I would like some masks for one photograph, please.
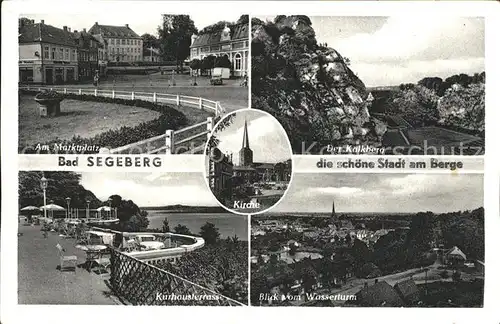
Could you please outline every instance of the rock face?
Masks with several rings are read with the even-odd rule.
[[[479,83],[477,84],[471,84],[467,87],[463,87],[458,85],[454,85],[450,89],[446,90],[445,94],[439,99],[437,107],[440,119],[439,122],[445,125],[451,125],[461,127],[461,128],[483,132],[485,128],[485,87],[484,83]]]
[[[254,108],[267,110],[278,118],[287,132],[295,152],[304,143],[316,142],[321,145],[331,144],[337,146],[349,144],[365,144],[380,147],[382,137],[386,130],[385,124],[371,117],[369,111],[368,94],[364,84],[351,70],[343,57],[335,49],[316,43],[313,29],[308,18],[303,16],[278,16],[273,23],[253,24],[252,55],[252,93]]]

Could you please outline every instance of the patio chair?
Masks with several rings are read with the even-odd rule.
[[[71,266],[74,270],[76,273],[77,260],[77,256],[73,255],[64,255],[65,250],[63,248],[60,244],[57,244],[56,247],[57,248],[59,252],[60,262],[60,271],[63,271],[64,267],[64,264],[67,263],[71,264],[73,266]]]
[[[103,273],[108,273],[107,269],[109,269],[111,265],[110,257],[103,257],[104,252],[103,254],[100,254],[98,258],[94,261],[97,263],[98,267],[99,274],[101,277]]]

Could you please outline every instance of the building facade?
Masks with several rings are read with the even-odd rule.
[[[250,148],[247,122],[245,120],[243,134],[242,147],[239,152],[239,165],[233,167],[233,176],[242,178],[246,183],[263,182],[277,182],[275,183],[284,182],[289,182],[291,177],[291,159],[283,162],[273,163],[254,162],[253,150]]]
[[[131,29],[127,23],[125,26],[119,26],[101,25],[97,22],[90,28],[89,33],[95,36],[101,37],[107,46],[107,55],[110,62],[134,62],[143,61],[143,39]]]
[[[73,33],[75,40],[78,47],[78,60],[79,80],[92,80],[97,71],[100,75],[99,58],[100,49],[102,53],[103,45],[94,36],[89,33],[88,34],[85,28],[82,32],[74,31]]]
[[[148,48],[144,48],[143,51],[143,57],[145,62],[160,62],[161,60],[160,50],[156,48],[152,47]]]
[[[209,157],[208,178],[209,186],[212,192],[219,201],[222,202],[232,197],[232,184],[231,179],[233,175],[233,164],[230,156],[223,154],[218,148],[214,148],[211,152]]]
[[[19,82],[24,83],[53,84],[60,84],[78,81],[79,74],[78,65],[78,47],[71,30],[66,27],[62,29],[46,24],[42,19],[40,23],[35,23],[32,19],[29,23],[25,22],[19,29]]]
[[[249,24],[238,24],[230,27],[226,26],[223,30],[199,35],[192,35],[190,50],[190,60],[197,59],[202,60],[206,57],[212,55],[216,57],[227,56],[232,66],[231,68],[233,76],[241,77],[247,75],[248,71],[249,53]]]

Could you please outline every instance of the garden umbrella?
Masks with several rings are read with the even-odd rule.
[[[97,207],[97,211],[111,211],[111,207],[107,206],[102,206],[98,208]]]
[[[39,207],[31,206],[27,206],[19,210],[24,211],[40,211],[40,208]]]
[[[58,211],[64,210],[66,209],[58,205],[54,204],[50,204],[40,207],[41,210]]]

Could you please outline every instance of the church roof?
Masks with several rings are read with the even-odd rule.
[[[19,38],[19,44],[25,43],[42,42],[73,47],[77,46],[73,37],[73,33],[64,30],[44,23],[38,23],[34,24],[25,25],[20,29]]]
[[[223,29],[209,33],[198,35],[191,45],[191,47],[197,47],[202,46],[213,45],[221,43],[221,35],[223,31]],[[236,25],[230,26],[230,33],[232,41],[242,39],[249,39],[249,30],[248,24],[240,24]]]
[[[249,145],[248,131],[247,126],[247,122],[245,119],[244,127],[243,140],[242,144],[242,148],[250,148]]]
[[[90,29],[88,33],[95,34],[101,34],[106,37],[129,38],[140,38],[140,36],[133,31],[128,25],[122,26],[101,25],[96,22]]]

